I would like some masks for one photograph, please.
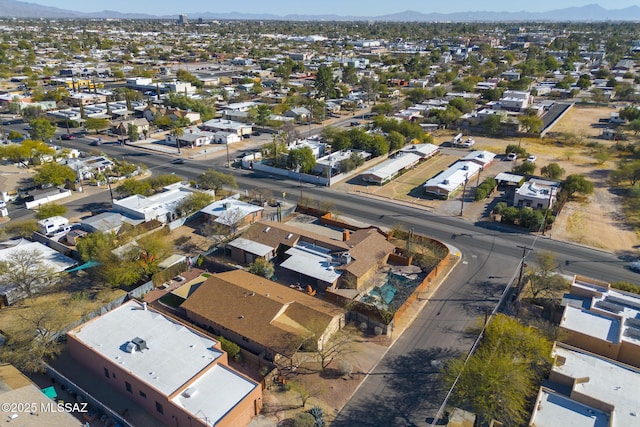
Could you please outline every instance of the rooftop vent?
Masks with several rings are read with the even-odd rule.
[[[136,336],[127,346],[128,348],[129,344],[133,344],[135,347],[135,351],[142,351],[148,349],[147,344],[146,346],[146,341],[141,338],[137,337]]]
[[[270,231],[271,227],[266,227],[263,232],[267,233],[268,232]]]
[[[190,398],[196,394],[197,394],[198,391],[197,388],[193,387],[189,387],[183,391],[182,396],[186,398]]]
[[[292,235],[294,234],[290,233],[286,236],[286,240],[288,240],[292,238],[294,236]]]

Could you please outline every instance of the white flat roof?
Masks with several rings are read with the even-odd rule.
[[[572,306],[567,306],[562,320],[560,326],[570,330],[610,342],[615,343],[620,342],[620,332],[621,322],[617,319]]]
[[[550,390],[541,390],[537,406],[534,412],[530,425],[538,427],[555,427],[559,426],[570,427],[609,427],[609,422],[610,416],[603,412],[573,400],[568,397],[555,393]]]
[[[270,246],[240,237],[234,240],[228,244],[228,246],[239,249],[257,256],[266,256],[275,249]]]
[[[482,165],[486,165],[492,162],[496,155],[497,154],[487,151],[473,151],[463,158],[463,160],[475,161],[477,163],[481,163]]]
[[[216,217],[215,222],[230,226],[249,215],[264,210],[264,208],[248,203],[237,200],[233,198],[229,198],[217,201],[200,210],[202,212]]]
[[[637,345],[640,343],[640,296],[617,291],[611,289],[600,297],[594,297],[592,300],[592,309],[603,310],[623,318],[622,335],[622,340],[633,342]]]
[[[611,427],[640,427],[640,405],[639,401],[640,381],[640,371],[617,362],[578,350],[558,345],[555,350],[555,355],[564,358],[564,363],[554,365],[552,370],[570,378],[588,380],[577,382],[573,387],[577,399],[581,396],[586,396],[613,406],[614,407]],[[559,422],[553,425],[567,426],[579,424],[566,424]]]
[[[446,170],[426,182],[422,187],[435,187],[444,189],[449,192],[453,191],[465,182],[464,181],[478,173],[481,168],[480,164],[470,161],[458,161]]]
[[[192,192],[182,189],[170,189],[172,190],[162,192],[149,197],[147,197],[140,195],[133,195],[126,198],[114,201],[114,205],[119,205],[129,209],[141,212],[156,210],[164,211],[176,206],[185,198],[192,194]]]
[[[392,159],[387,160],[376,166],[364,172],[363,175],[367,175],[367,174],[376,176],[382,179],[387,179],[407,167],[420,161],[421,157],[412,153],[404,153]]]
[[[331,256],[328,249],[304,242],[300,242],[295,247],[288,249],[285,253],[290,256],[287,260],[282,263],[281,267],[312,277],[327,283],[332,283],[339,278],[342,273],[335,270],[329,260]]]
[[[208,425],[213,426],[250,393],[257,385],[222,365],[216,365],[195,381],[184,391],[173,398],[172,402],[194,414]],[[191,397],[185,396],[191,392]]]
[[[428,143],[422,144],[413,144],[409,146],[404,147],[401,151],[407,153],[420,153],[420,155],[427,157],[433,154],[438,151],[440,147],[436,145]]]
[[[69,332],[72,336],[105,358],[118,365],[124,370],[168,396],[205,368],[215,362],[223,353],[214,348],[215,341],[188,328],[151,309],[144,310],[141,304],[135,301],[129,301],[121,306]],[[139,352],[129,353],[125,350],[126,344],[137,337],[145,340],[148,349]],[[224,388],[224,383],[216,386]],[[211,405],[218,404],[212,400]]]
[[[46,267],[53,269],[54,272],[60,272],[77,265],[77,262],[71,258],[41,243],[37,242],[33,242],[22,239],[16,245],[0,249],[0,261],[5,261],[9,260],[10,256],[15,253],[20,251],[31,252],[37,251],[41,254],[40,259],[42,260]]]

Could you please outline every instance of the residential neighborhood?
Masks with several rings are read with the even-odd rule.
[[[454,18],[425,19],[422,12],[364,18],[359,15],[285,15],[283,6],[270,15],[184,13],[160,16],[160,10],[105,12],[99,15],[10,0],[0,15],[0,388],[3,418],[9,425],[303,427],[310,426],[639,426],[640,330],[640,32],[634,19],[609,19],[620,11],[594,5],[594,19],[565,18],[585,10],[559,9],[557,19]]]

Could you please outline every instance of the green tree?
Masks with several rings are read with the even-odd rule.
[[[95,131],[96,132],[106,129],[109,125],[109,121],[108,119],[98,118],[87,118],[85,121],[84,125],[86,129]]]
[[[133,142],[138,141],[139,137],[138,127],[134,124],[130,123],[127,128],[127,134],[129,138],[130,141]]]
[[[267,124],[270,119],[271,115],[271,110],[269,106],[265,104],[261,104],[256,107],[256,120],[258,124],[263,125]]]
[[[82,260],[86,262],[91,260],[96,261],[103,261],[108,258],[109,254],[111,254],[111,250],[115,248],[115,235],[106,233],[89,233],[78,241],[76,248],[80,254]]]
[[[336,92],[335,88],[335,84],[332,71],[329,67],[325,66],[320,66],[317,71],[314,86],[318,93],[319,97],[329,98],[333,98]]]
[[[550,178],[555,180],[560,178],[564,175],[565,171],[559,164],[555,163],[551,163],[541,168],[541,172],[542,176]]]
[[[640,179],[640,160],[634,160],[632,161],[623,161],[619,163],[618,168],[612,172],[612,181],[617,182],[628,180],[631,186],[635,186]]]
[[[375,114],[381,115],[385,115],[389,114],[393,112],[394,108],[390,103],[386,102],[385,103],[381,103],[376,105],[371,108],[371,112]]]
[[[11,140],[17,140],[22,138],[23,136],[23,134],[19,132],[14,130],[10,130],[7,136],[8,139]]]
[[[473,411],[482,423],[495,419],[507,425],[520,425],[526,422],[529,414],[529,403],[537,394],[537,385],[545,376],[550,366],[552,343],[536,328],[521,325],[515,318],[499,314],[492,318],[485,329],[481,343],[477,350],[467,358],[465,354],[450,360],[443,369],[441,377],[445,385],[449,387],[457,380],[451,397],[453,405],[463,405]]]
[[[516,166],[511,170],[516,173],[526,175],[531,175],[535,172],[536,168],[536,167],[535,163],[527,161],[525,161],[521,164]]]
[[[405,139],[402,134],[394,130],[390,132],[387,136],[387,140],[389,144],[389,151],[392,152],[396,151],[404,147],[405,143]]]
[[[116,192],[119,196],[124,197],[128,197],[137,194],[147,196],[153,194],[153,191],[149,182],[145,180],[139,180],[132,178],[128,178],[120,182],[120,183],[116,188]]]
[[[31,128],[29,132],[31,139],[36,140],[42,140],[42,141],[51,139],[55,133],[55,128],[50,121],[45,118],[40,118],[31,121],[30,124]]]
[[[41,205],[38,209],[36,214],[36,218],[41,220],[55,216],[63,216],[67,211],[66,206],[53,203],[46,203],[48,204]]]
[[[632,131],[634,132],[634,136],[637,136],[640,131],[640,118],[632,120],[628,124],[628,128]]]
[[[502,129],[501,116],[496,114],[492,114],[485,118],[482,122],[482,127],[484,132],[490,135],[498,135],[502,133]]]
[[[76,178],[76,172],[72,170],[69,166],[63,165],[56,163],[47,163],[39,167],[38,171],[33,178],[34,183],[38,185],[49,184],[59,186],[69,182],[73,182]]]
[[[289,151],[287,159],[287,163],[288,167],[294,170],[299,169],[301,173],[306,173],[310,171],[316,164],[316,160],[313,152],[310,147],[305,146],[300,148],[293,149]]]
[[[536,114],[525,114],[518,117],[518,121],[526,133],[536,133],[540,132],[544,124],[542,119]]]
[[[198,211],[211,204],[215,199],[212,195],[204,192],[196,191],[184,199],[177,207],[177,209],[181,214],[185,216]]]
[[[353,85],[356,84],[358,80],[357,76],[357,72],[354,66],[351,64],[343,68],[341,81],[349,85]]]
[[[207,190],[212,189],[216,191],[221,190],[225,186],[237,188],[237,183],[235,179],[232,175],[227,174],[211,169],[209,169],[197,177],[196,180],[197,184],[202,188]]]
[[[249,272],[256,275],[270,279],[274,274],[275,270],[273,264],[263,258],[256,258],[254,262],[249,265]]]
[[[594,191],[594,183],[586,179],[583,175],[579,174],[573,174],[568,176],[562,184],[562,189],[569,197],[573,197],[574,194],[578,193],[586,195],[592,194]]]

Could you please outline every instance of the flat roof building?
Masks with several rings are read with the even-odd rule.
[[[556,200],[557,195],[560,189],[560,184],[559,182],[535,178],[532,178],[516,190],[514,197],[514,206],[519,207],[531,207],[535,209],[547,209],[553,206]]]
[[[117,308],[72,330],[67,334],[70,353],[73,358],[101,377],[107,383],[136,402],[166,425],[231,426],[245,426],[259,412],[262,405],[262,394],[260,385],[227,366],[227,354],[221,350],[220,343],[155,310],[135,301],[129,301]]]
[[[541,387],[530,421],[528,426],[543,427],[569,426],[574,427],[640,427],[640,399],[637,394],[640,389],[640,371],[627,365],[557,342],[553,350],[554,361],[549,377],[549,387]]]
[[[563,341],[570,345],[640,368],[640,296],[622,291],[611,289],[608,283],[593,280],[580,276],[574,276],[569,297],[564,299],[566,305],[560,325],[564,335]]]
[[[403,171],[412,167],[419,163],[422,159],[422,157],[413,153],[399,153],[395,157],[387,160],[371,168],[360,175],[363,181],[378,184],[380,185],[390,181]]]
[[[425,193],[430,194],[447,199],[457,192],[463,185],[478,174],[482,168],[478,163],[470,161],[459,161],[433,178],[426,181],[423,187]]]

